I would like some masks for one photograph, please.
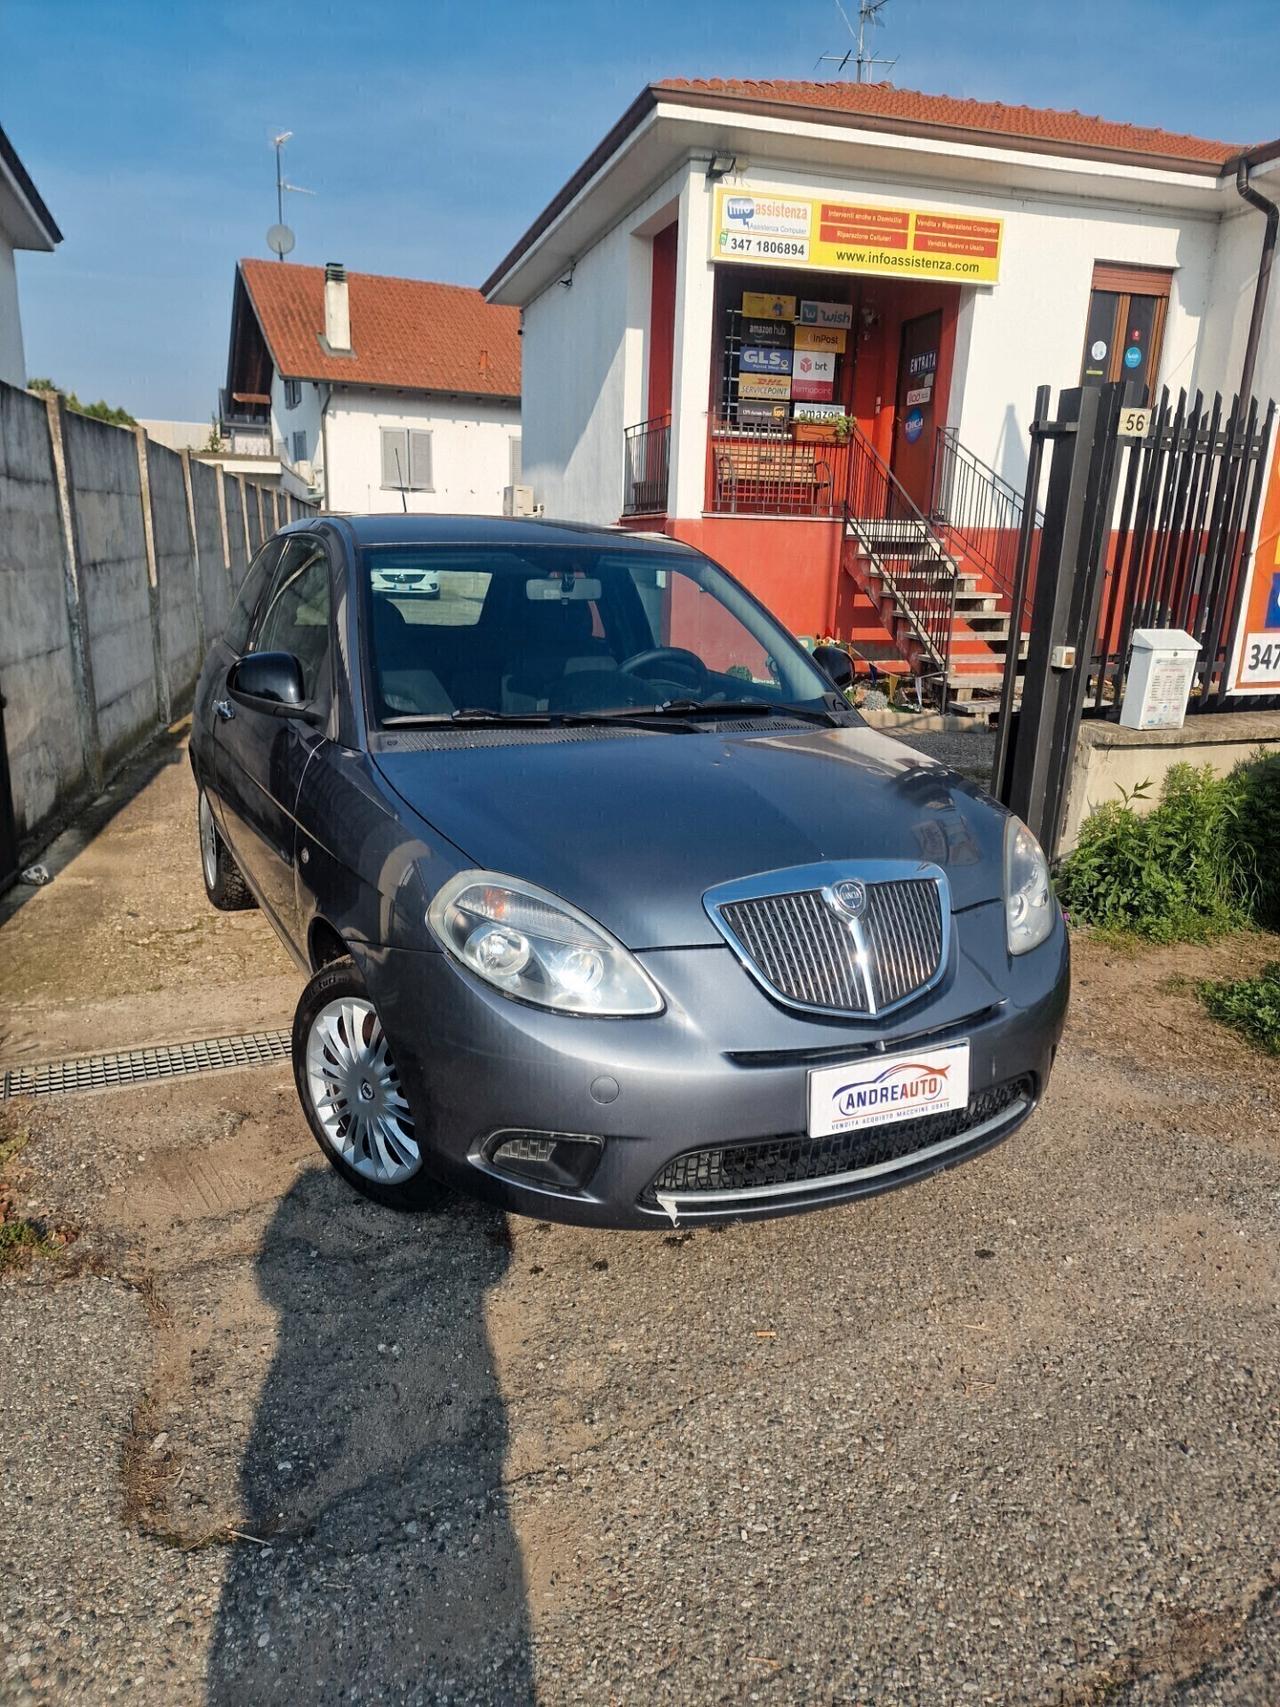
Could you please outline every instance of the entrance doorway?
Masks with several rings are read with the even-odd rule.
[[[919,509],[927,515],[931,503],[935,444],[935,401],[942,327],[942,314],[938,310],[903,321],[897,375],[892,447],[890,463],[891,471]]]

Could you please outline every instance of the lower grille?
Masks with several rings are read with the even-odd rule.
[[[907,1167],[917,1153],[954,1140],[958,1146],[967,1136],[986,1136],[1021,1115],[1034,1099],[1034,1079],[1025,1075],[972,1095],[965,1109],[818,1139],[788,1136],[746,1144],[690,1151],[667,1164],[640,1196],[642,1204],[657,1208],[660,1197],[696,1199],[699,1195],[733,1197],[794,1187],[798,1191],[837,1177],[893,1171],[896,1163]]]

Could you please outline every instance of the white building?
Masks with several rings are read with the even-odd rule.
[[[23,387],[27,379],[19,306],[15,250],[52,252],[63,236],[4,131],[0,128],[0,380]]]
[[[1237,187],[1280,200],[1280,141],[1250,148],[1064,113],[923,95],[884,84],[674,81],[648,87],[510,251],[483,287],[489,301],[523,310],[525,479],[552,516],[661,529],[701,547],[740,576],[797,632],[834,634],[883,659],[896,655],[866,553],[845,523],[873,486],[903,492],[925,519],[945,514],[957,462],[994,504],[986,542],[997,560],[1005,486],[1021,490],[1035,388],[1098,384],[1110,378],[1231,395],[1241,387],[1252,319],[1256,360],[1246,383],[1263,398],[1280,394],[1280,283],[1267,300],[1256,288],[1268,222]],[[970,632],[957,655],[977,681],[998,675],[1000,659]],[[998,571],[975,547],[981,592],[1000,591]]]
[[[475,289],[347,271],[335,262],[322,268],[244,259],[236,274],[227,383],[222,402],[222,428],[230,453],[278,459],[284,485],[317,498],[327,510],[502,513],[504,488],[521,480],[519,316],[514,309],[489,306]]]

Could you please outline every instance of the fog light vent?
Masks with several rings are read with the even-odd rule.
[[[491,1134],[485,1145],[486,1157],[494,1169],[510,1176],[566,1192],[577,1193],[586,1185],[594,1173],[603,1151],[603,1139],[598,1136],[529,1130],[506,1129]]]

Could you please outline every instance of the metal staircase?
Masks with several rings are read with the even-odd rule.
[[[982,480],[983,466],[949,435],[944,458],[940,435],[938,467],[946,473],[945,486],[935,481],[935,503],[926,517],[864,435],[855,428],[852,435],[849,493],[845,511],[846,567],[870,602],[903,663],[941,705],[967,701],[980,691],[995,691],[1000,686],[1015,627],[1005,575],[1006,554],[1011,559],[1021,518],[1021,499],[987,469],[993,487]],[[1019,657],[1025,653],[1025,633],[1017,626]]]

